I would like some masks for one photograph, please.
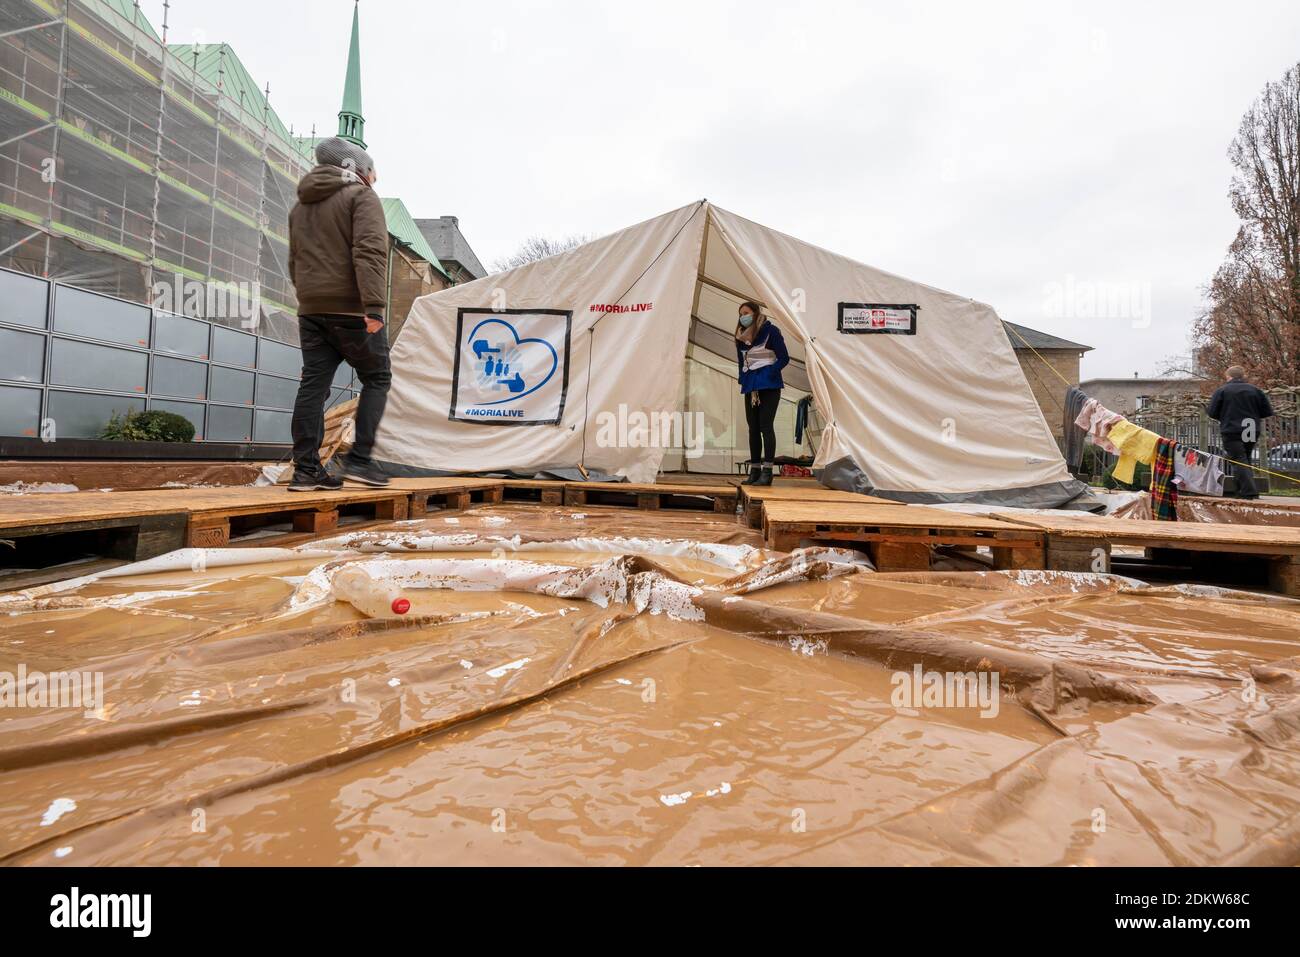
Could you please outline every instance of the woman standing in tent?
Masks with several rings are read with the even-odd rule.
[[[750,448],[750,470],[745,485],[767,486],[772,484],[776,453],[775,422],[783,386],[781,371],[789,362],[789,355],[780,329],[762,314],[760,306],[753,302],[743,302],[739,308],[739,318],[735,334],[739,367],[739,382],[745,406]]]

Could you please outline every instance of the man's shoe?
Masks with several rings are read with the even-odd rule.
[[[373,487],[387,487],[390,482],[389,477],[371,462],[360,462],[349,455],[345,455],[342,460],[341,465],[342,476],[345,480],[362,484]]]
[[[773,466],[762,466],[759,477],[752,484],[757,487],[764,487],[773,485]]]
[[[339,490],[344,486],[341,479],[330,475],[322,469],[313,470],[295,467],[293,475],[288,487],[289,491]]]
[[[748,478],[740,483],[743,485],[755,485],[759,479],[761,470],[759,466],[754,465],[750,467],[748,477]]]

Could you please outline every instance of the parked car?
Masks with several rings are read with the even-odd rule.
[[[1300,472],[1300,442],[1288,442],[1280,445],[1270,450],[1268,455],[1269,465],[1272,469],[1282,471],[1295,471]]]

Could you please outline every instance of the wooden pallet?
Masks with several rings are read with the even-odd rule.
[[[1044,568],[1045,533],[1006,519],[971,515],[912,505],[829,501],[813,502],[768,499],[763,505],[763,533],[769,548],[779,551],[791,551],[803,541],[865,543],[878,571],[928,570],[934,546],[990,547],[996,568]]]
[[[1239,524],[1150,521],[1110,518],[1074,512],[1062,512],[1050,515],[1003,513],[994,511],[998,517],[1041,530],[1047,535],[1046,548],[1049,568],[1083,571],[1109,570],[1111,550],[1116,545],[1142,548],[1165,559],[1181,556],[1206,561],[1232,561],[1250,557],[1267,561],[1269,586],[1285,595],[1300,596],[1300,528],[1281,526],[1259,526]]]
[[[388,488],[408,493],[410,497],[408,517],[416,519],[427,514],[431,507],[449,510],[464,510],[474,503],[495,504],[502,502],[504,489],[502,480],[452,477],[432,477],[428,478],[394,478]]]
[[[737,503],[737,487],[729,485],[680,484],[674,485],[607,482],[571,482],[564,485],[564,504],[568,506],[604,505],[633,506],[642,509],[662,509],[674,508],[710,510],[717,513],[734,514]]]
[[[262,527],[290,522],[294,533],[313,536],[336,530],[342,513],[359,514],[369,521],[393,521],[407,518],[410,493],[399,489],[377,489],[346,487],[338,491],[292,492],[281,486],[183,490],[189,514],[186,544],[195,547],[222,547],[230,544],[232,535],[241,535]]]
[[[567,483],[559,480],[529,479],[502,479],[502,483],[504,499],[508,501],[519,501],[558,506],[564,504],[564,490]]]
[[[832,502],[836,503],[890,505],[901,504],[888,499],[827,488],[809,479],[793,484],[775,484],[771,486],[754,486],[738,485],[742,515],[750,528],[762,528],[763,506],[766,501],[797,502]]]

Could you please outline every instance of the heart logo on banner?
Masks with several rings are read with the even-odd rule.
[[[493,401],[477,403],[481,405],[498,405],[519,400],[542,388],[558,371],[559,356],[555,347],[544,339],[521,337],[513,325],[499,318],[490,318],[478,323],[469,334],[467,343],[477,357],[486,360],[489,365],[495,362],[505,369],[502,376],[485,372],[480,373],[480,383],[485,384],[494,380],[504,383],[513,391],[507,397]],[[483,337],[484,326],[501,326],[509,335],[512,346],[495,345]],[[517,384],[520,391],[515,392],[511,383]],[[507,355],[511,361],[504,361]],[[540,381],[533,382],[540,375]]]

